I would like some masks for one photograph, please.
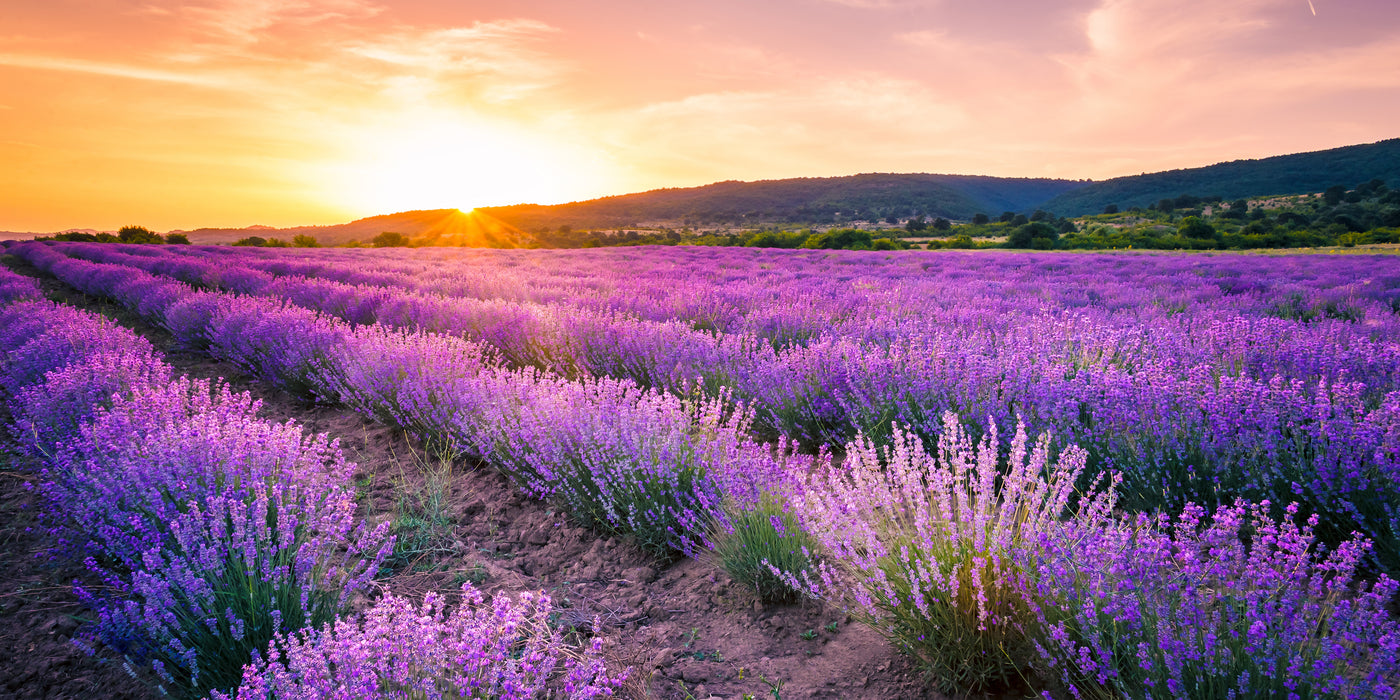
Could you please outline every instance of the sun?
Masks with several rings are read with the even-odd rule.
[[[491,123],[455,115],[427,115],[417,114],[347,129],[338,146],[345,154],[322,167],[321,185],[327,188],[326,196],[346,208],[369,215],[411,210],[454,208],[469,210],[478,207],[525,203],[555,203],[591,197],[608,185],[608,178],[600,158],[590,157],[575,146],[556,143],[507,124]]]

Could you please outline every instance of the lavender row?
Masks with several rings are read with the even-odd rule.
[[[726,527],[728,504],[754,500],[754,477],[776,473],[794,458],[749,439],[752,413],[726,398],[694,393],[684,397],[639,387],[630,381],[588,377],[572,380],[531,368],[511,369],[500,366],[482,344],[430,333],[397,331],[377,325],[357,326],[276,300],[206,292],[132,268],[67,258],[44,246],[18,246],[11,251],[83,292],[115,300],[170,331],[180,342],[237,364],[265,380],[304,398],[338,402],[453,449],[473,452],[506,472],[529,496],[561,502],[583,522],[603,532],[633,533],[642,547],[664,558],[707,548],[712,531]]]
[[[1332,543],[1357,530],[1377,541],[1376,553],[1389,570],[1400,570],[1400,397],[1393,375],[1400,366],[1396,342],[1364,332],[1373,325],[1247,317],[1219,310],[1156,316],[1140,309],[1125,315],[1089,310],[1068,314],[990,303],[1001,315],[964,307],[939,317],[945,325],[916,324],[885,344],[833,334],[779,350],[755,336],[690,333],[681,343],[655,323],[554,312],[549,325],[534,317],[480,311],[489,303],[292,277],[279,278],[235,264],[241,255],[218,253],[219,265],[189,253],[125,253],[114,248],[72,246],[65,251],[198,280],[203,284],[284,298],[361,323],[436,329],[481,339],[517,363],[527,359],[580,376],[622,375],[683,394],[691,376],[714,397],[723,386],[754,409],[761,434],[795,434],[809,444],[841,445],[858,434],[888,440],[892,423],[905,425],[927,440],[936,438],[943,411],[952,410],[972,425],[989,421],[1007,431],[1019,421],[1087,447],[1092,471],[1115,470],[1124,474],[1123,504],[1133,509],[1178,509],[1186,503],[1225,504],[1240,496],[1279,503],[1298,500],[1323,517],[1318,530]]]
[[[0,305],[16,301],[41,299],[42,294],[38,284],[31,278],[15,273],[4,267],[0,267]]]
[[[1048,336],[1037,348],[1038,356],[1071,371],[1076,363],[1109,361],[1128,366],[1170,358],[1183,367],[1206,364],[1223,374],[1335,381],[1341,377],[1379,387],[1397,385],[1400,276],[1379,274],[1362,260],[1316,258],[1305,269],[1335,267],[1326,278],[1306,280],[1298,274],[1303,263],[1237,257],[1224,261],[1187,261],[1180,257],[1119,260],[1079,256],[1070,260],[1085,271],[1069,276],[1065,259],[1029,266],[1024,256],[925,256],[916,276],[883,269],[876,258],[853,253],[839,287],[818,293],[833,310],[787,341],[756,329],[732,329],[722,333],[697,333],[686,314],[633,314],[624,309],[557,300],[546,302],[456,296],[428,280],[365,271],[386,262],[382,257],[343,258],[352,251],[287,251],[286,256],[319,255],[321,260],[296,263],[257,249],[125,249],[70,244],[67,250],[100,261],[121,261],[195,284],[219,286],[243,293],[260,293],[277,278],[313,278],[350,285],[326,287],[316,294],[337,297],[334,305],[319,308],[353,321],[412,324],[484,339],[497,345],[510,361],[538,366],[571,364],[594,374],[628,370],[623,360],[601,358],[600,339],[640,344],[633,336],[652,336],[661,349],[631,347],[637,380],[666,382],[670,368],[710,375],[747,375],[743,365],[772,363],[771,358],[751,358],[748,349],[762,342],[784,347],[835,339],[856,340],[868,354],[903,338],[937,337],[950,326],[977,349],[997,346],[1004,334],[1020,329]],[[631,300],[649,298],[636,285],[700,294],[697,283],[720,288],[744,306],[777,314],[797,313],[791,283],[745,298],[731,289],[747,279],[740,273],[706,282],[706,259],[667,266],[686,275],[661,276],[632,271],[639,261],[629,257],[625,274],[591,275],[593,285],[623,286]],[[1310,322],[1277,317],[1302,310],[1332,309]],[[518,326],[514,338],[490,335],[504,322]],[[822,286],[820,276],[802,273],[803,291]],[[793,259],[776,261],[802,269],[811,257],[788,253]],[[732,257],[712,262],[727,271],[743,261]],[[388,299],[417,310],[379,309]],[[1064,315],[1074,320],[1074,329],[1055,328]],[[987,266],[970,279],[973,259]],[[1131,335],[1146,326],[1154,329],[1152,336]],[[749,278],[772,270],[748,270]],[[229,266],[247,268],[231,276]]]
[[[15,302],[0,310],[0,347],[7,349],[0,377],[19,442],[46,461],[38,481],[46,506],[44,520],[70,553],[82,558],[101,586],[75,590],[98,614],[93,639],[152,669],[167,693],[187,698],[238,685],[243,666],[265,650],[275,635],[331,621],[366,585],[391,547],[384,528],[367,529],[354,518],[353,467],[324,436],[306,437],[299,426],[258,419],[258,403],[219,384],[176,377],[146,340],[100,317],[43,301]]]

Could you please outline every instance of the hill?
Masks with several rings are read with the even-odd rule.
[[[964,220],[980,212],[992,214],[1031,209],[1047,199],[1085,184],[1071,180],[1003,178],[978,176],[876,173],[842,177],[786,179],[750,182],[728,181],[698,187],[665,189],[551,206],[523,205],[478,209],[521,230],[537,231],[566,225],[575,228],[627,227],[658,223],[680,226],[741,225],[776,223],[830,224],[836,221],[869,220],[920,215]]]
[[[1145,207],[1162,199],[1187,194],[1229,200],[1274,195],[1290,195],[1321,192],[1334,185],[1350,187],[1377,177],[1393,185],[1400,182],[1400,138],[1375,143],[1253,160],[1239,160],[1198,168],[1174,170],[1105,180],[1062,192],[1039,204],[1038,208],[1063,216],[1077,216],[1100,213],[1111,203],[1125,209],[1134,206]]]

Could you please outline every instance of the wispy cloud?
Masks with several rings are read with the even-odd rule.
[[[62,57],[14,54],[0,54],[0,65],[24,68],[70,72],[137,80],[170,83],[202,87],[227,89],[235,86],[227,79],[219,76],[206,74],[177,72],[131,65]]]
[[[208,33],[231,37],[244,42],[255,42],[268,29],[280,26],[304,27],[333,21],[362,20],[381,14],[385,9],[380,5],[362,0],[215,0],[202,5],[180,6],[178,11],[191,18]],[[147,5],[155,10],[167,9]]]
[[[448,89],[464,80],[476,81],[483,95],[495,101],[513,100],[555,82],[566,69],[565,63],[536,50],[531,44],[560,30],[544,23],[526,19],[512,19],[490,22],[477,22],[470,26],[425,31],[406,28],[371,40],[355,40],[344,47],[345,51],[380,64],[385,82],[400,89],[409,88],[410,92],[431,92],[437,88]]]

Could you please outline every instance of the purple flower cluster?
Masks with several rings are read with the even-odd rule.
[[[465,585],[462,602],[448,613],[441,597],[429,592],[421,606],[388,594],[359,619],[342,619],[322,630],[309,629],[276,638],[266,657],[250,665],[236,694],[213,693],[214,700],[278,700],[338,698],[369,700],[400,698],[494,698],[514,700],[555,697],[577,700],[612,696],[628,674],[609,675],[603,662],[600,639],[573,659],[558,630],[551,627],[552,601],[544,594],[521,593],[516,601],[501,593],[489,604],[469,585]]]
[[[1254,505],[1239,502],[1210,512],[1188,505],[1177,519],[1143,516],[1104,527],[1072,528],[1046,535],[1030,567],[1036,572],[1041,600],[1039,649],[1059,683],[1073,697],[1235,698],[1250,697],[1299,698],[1315,697],[1390,698],[1400,691],[1400,622],[1387,615],[1387,605],[1400,586],[1384,575],[1372,585],[1358,581],[1357,570],[1368,541],[1352,539],[1324,555],[1314,535],[1315,515],[1299,526],[1297,504],[1290,505],[1282,522],[1270,517],[1267,503]]]
[[[351,465],[324,436],[304,437],[300,426],[259,420],[256,401],[207,382],[176,379],[148,342],[98,316],[45,302],[20,302],[0,308],[0,346],[6,350],[0,376],[21,442],[48,459],[38,485],[47,505],[46,520],[104,585],[77,591],[97,612],[96,638],[129,657],[149,663],[169,693],[192,697],[239,682],[242,666],[277,633],[330,621],[367,582],[392,547],[383,527],[369,531],[356,521]]]
[[[42,298],[42,293],[37,283],[31,278],[20,275],[0,266],[0,304],[26,300],[36,300]]]
[[[1010,681],[1028,667],[1030,643],[1025,625],[1035,600],[1026,595],[1031,579],[1023,560],[1041,538],[1074,524],[1086,527],[1105,521],[1113,507],[1112,489],[1084,494],[1071,515],[1070,505],[1085,464],[1085,452],[1072,446],[1051,463],[1048,436],[1030,446],[1024,427],[1018,427],[1008,452],[1004,454],[994,427],[977,443],[950,412],[935,452],[929,453],[917,437],[896,428],[892,445],[883,449],[862,438],[849,445],[844,464],[803,476],[803,490],[793,496],[794,510],[803,529],[820,545],[822,560],[808,571],[777,571],[796,589],[844,608],[919,660],[946,693],[979,692]]]

